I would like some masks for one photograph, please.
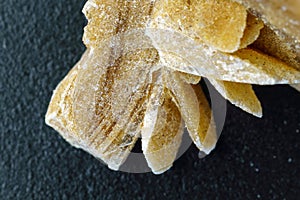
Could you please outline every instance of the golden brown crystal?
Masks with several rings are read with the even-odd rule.
[[[88,20],[83,37],[87,50],[78,63],[58,86],[55,90],[46,115],[46,122],[55,129],[70,143],[76,147],[81,148],[107,163],[111,169],[118,170],[128,156],[138,138],[142,137],[142,149],[149,166],[154,173],[162,173],[171,167],[176,157],[185,125],[195,145],[202,151],[208,154],[213,150],[217,141],[216,127],[212,113],[201,87],[197,85],[202,77],[206,77],[225,99],[246,111],[258,117],[262,117],[262,108],[250,84],[270,85],[277,84],[290,84],[299,90],[300,76],[300,17],[296,8],[300,8],[298,0],[283,1],[229,0],[171,0],[167,1],[151,0],[128,1],[124,0],[89,0],[83,10]]]

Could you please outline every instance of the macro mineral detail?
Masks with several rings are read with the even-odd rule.
[[[262,117],[262,107],[250,84],[265,85],[288,84],[300,91],[300,16],[299,12],[300,4],[298,0],[270,0],[266,1],[250,0],[134,0],[89,0],[82,10],[89,22],[84,30],[83,41],[87,48],[81,59],[56,88],[52,97],[46,116],[46,123],[60,133],[62,137],[72,145],[85,151],[102,160],[113,170],[118,170],[130,153],[140,136],[142,143],[142,151],[153,173],[158,174],[165,172],[172,166],[181,143],[183,132],[186,127],[191,139],[201,152],[208,154],[214,149],[218,139],[214,118],[208,101],[199,83],[202,77],[206,78],[224,98],[245,111],[258,117]]]

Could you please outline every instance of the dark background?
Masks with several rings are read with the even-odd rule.
[[[165,198],[179,199],[299,199],[300,190],[300,94],[288,86],[254,87],[264,107],[264,119],[257,119],[228,104],[228,114],[224,130],[215,151],[208,157],[202,160],[198,160],[196,147],[192,146],[174,165],[172,169],[162,175],[158,176],[151,174],[130,174],[112,171],[91,156],[84,152],[71,147],[53,130],[45,125],[44,116],[53,90],[59,82],[76,62],[84,51],[84,46],[81,41],[84,26],[86,22],[81,10],[84,4],[84,0],[1,0],[0,5],[0,191],[0,199],[80,199],[128,199],[134,197],[141,199],[150,199]]]

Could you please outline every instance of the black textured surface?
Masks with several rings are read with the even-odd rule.
[[[0,199],[71,199],[128,199],[132,196],[141,199],[155,199],[165,197],[171,199],[298,199],[300,194],[300,94],[287,86],[265,87],[259,87],[255,88],[262,102],[265,115],[263,119],[257,119],[229,105],[228,115],[223,133],[216,149],[210,156],[202,160],[198,160],[196,147],[191,147],[185,155],[179,159],[171,170],[160,176],[149,174],[130,174],[111,171],[85,152],[73,148],[68,144],[53,130],[44,124],[44,115],[53,90],[60,81],[79,58],[84,49],[81,39],[85,20],[81,12],[84,0],[45,0],[41,1],[27,0],[1,0],[0,5],[0,190]]]

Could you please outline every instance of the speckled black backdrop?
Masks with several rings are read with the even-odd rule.
[[[81,12],[84,0],[1,0],[0,5],[0,189],[0,199],[128,199],[133,196],[139,199],[285,199],[299,199],[300,190],[300,94],[287,86],[265,87],[254,87],[263,104],[265,117],[261,119],[257,119],[230,105],[224,130],[216,150],[208,157],[202,160],[197,159],[197,150],[193,145],[186,154],[177,161],[171,170],[160,176],[150,174],[130,174],[111,171],[91,156],[84,152],[71,147],[53,130],[44,124],[44,115],[53,90],[62,78],[80,57],[84,50],[81,40],[85,19]]]

